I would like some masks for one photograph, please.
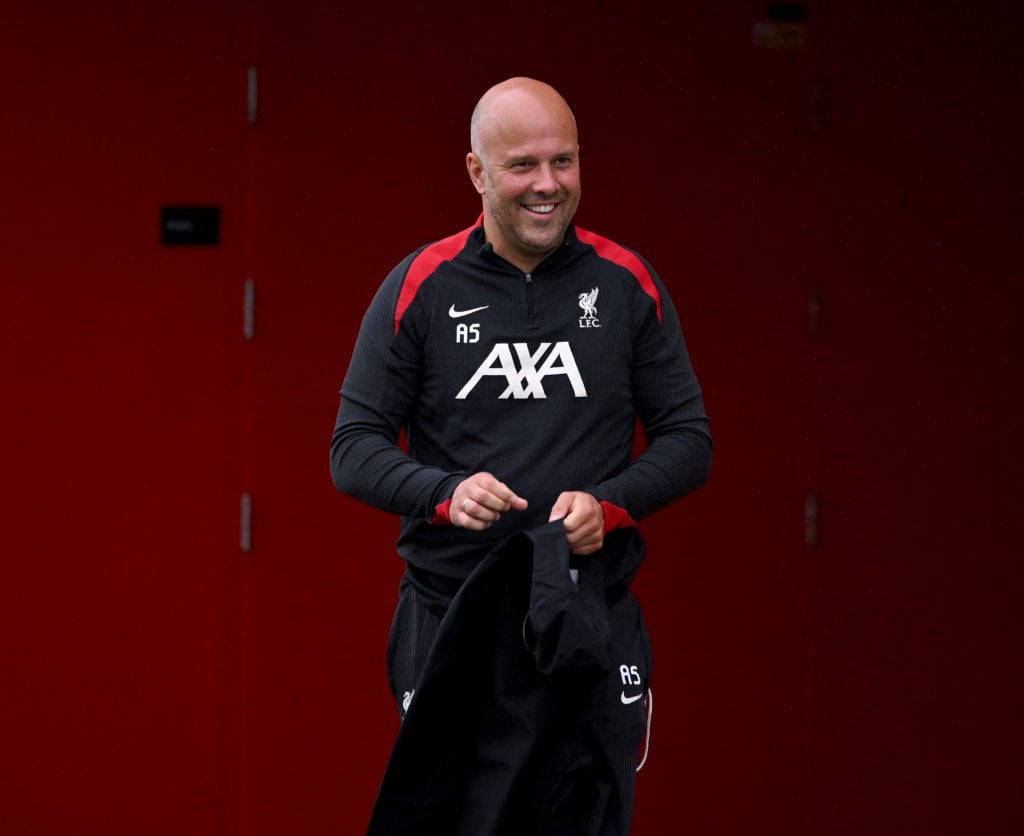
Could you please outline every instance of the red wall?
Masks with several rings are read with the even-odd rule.
[[[362,311],[388,269],[414,247],[467,225],[480,209],[463,169],[469,111],[486,85],[517,73],[556,83],[577,111],[585,173],[580,223],[644,252],[671,287],[714,421],[716,470],[703,491],[644,523],[651,555],[636,585],[654,638],[656,707],[652,753],[640,781],[635,833],[1010,833],[1021,829],[1020,631],[1019,424],[1021,281],[1013,238],[1021,223],[1020,15],[999,4],[809,2],[803,49],[753,48],[752,30],[768,16],[764,4],[498,3],[447,16],[432,6],[397,11],[324,2],[180,3],[154,7],[116,2],[101,12],[5,11],[0,295],[5,451],[0,619],[0,828],[5,833],[351,833],[363,829],[397,721],[387,693],[382,654],[401,565],[391,550],[396,523],[332,492],[325,458],[339,387]],[[171,203],[220,206],[222,238],[218,247],[161,247],[160,207]],[[252,496],[252,549],[239,549],[239,497]],[[259,68],[259,116],[246,123],[247,67]],[[255,283],[255,332],[242,337],[243,283]],[[806,528],[807,497],[817,499],[817,527]]]

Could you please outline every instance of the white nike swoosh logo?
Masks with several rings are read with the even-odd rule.
[[[639,694],[631,697],[627,697],[623,691],[620,696],[622,704],[627,705],[631,704],[643,698],[644,697],[644,693]]]
[[[453,304],[449,309],[448,314],[450,318],[460,318],[484,310],[490,306],[486,305],[462,311],[457,310]]]

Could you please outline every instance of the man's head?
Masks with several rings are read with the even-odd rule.
[[[580,196],[579,150],[575,120],[565,100],[549,85],[527,78],[512,78],[493,87],[484,94],[474,111],[471,124],[471,151],[467,156],[467,166],[470,177],[483,202],[485,234],[497,253],[527,273],[561,244],[578,205]]]

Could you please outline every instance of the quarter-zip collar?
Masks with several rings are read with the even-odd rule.
[[[541,278],[577,258],[587,249],[577,238],[574,225],[570,224],[566,231],[565,237],[560,247],[549,255],[531,271],[525,272],[495,252],[491,243],[485,239],[481,216],[467,241],[466,252],[472,252],[492,265],[501,267],[504,271],[521,277],[527,275],[535,279]]]

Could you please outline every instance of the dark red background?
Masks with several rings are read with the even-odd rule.
[[[463,167],[469,111],[485,87],[514,73],[551,80],[573,104],[580,126],[585,187],[579,223],[644,252],[673,292],[706,395],[717,447],[713,480],[697,495],[645,522],[651,556],[636,585],[654,638],[654,746],[640,782],[635,834],[1015,834],[1022,823],[1020,476],[1022,133],[1021,13],[1003,2],[808,2],[804,49],[754,48],[753,28],[769,16],[765,3],[524,2],[446,5],[179,1],[5,7],[0,35],[3,451],[0,622],[0,833],[330,834],[362,831],[398,720],[386,690],[382,653],[401,566],[391,549],[396,522],[333,493],[326,466],[338,390],[362,312],[387,269],[415,247],[468,225],[480,209]],[[160,207],[176,204],[220,206],[223,228],[219,247],[161,247]],[[253,497],[252,550],[239,550],[241,494]],[[256,286],[255,335],[242,338],[243,284]],[[259,118],[246,123],[248,67],[259,69]],[[808,496],[817,499],[817,530],[805,527]],[[808,326],[811,300],[820,308],[816,333]]]

